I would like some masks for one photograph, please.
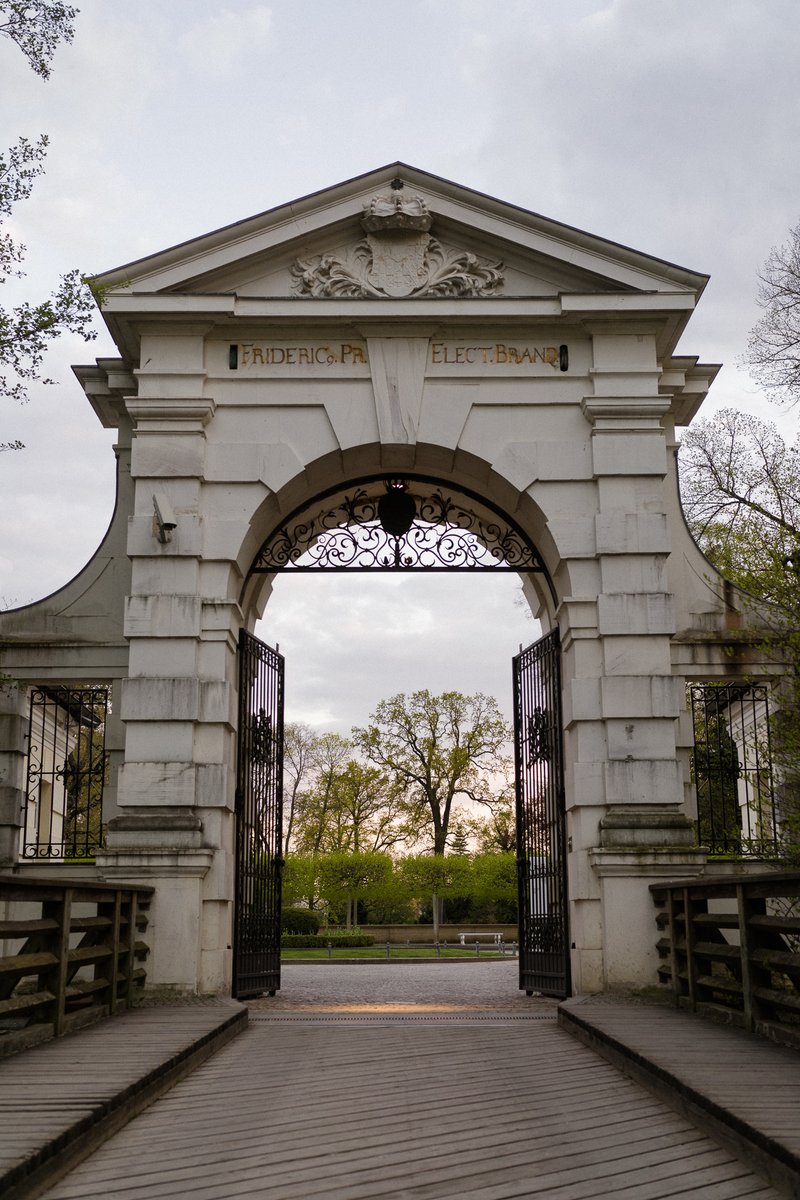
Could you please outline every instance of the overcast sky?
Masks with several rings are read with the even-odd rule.
[[[86,273],[102,271],[398,159],[570,224],[712,276],[680,349],[725,365],[709,405],[757,407],[758,392],[736,364],[755,318],[756,269],[800,218],[800,93],[797,62],[800,28],[799,0],[364,0],[135,0],[79,0],[75,42],[58,50],[49,83],[36,78],[15,46],[0,38],[0,106],[4,144],[45,132],[51,137],[46,174],[15,213],[11,231],[28,245],[27,279],[5,297],[41,298],[59,273],[76,266]],[[326,576],[278,581],[265,633],[290,653],[289,713],[347,730],[383,696],[420,686],[494,692],[509,708],[508,655],[536,629],[513,599],[519,588],[513,575],[486,581],[360,579],[354,599],[351,582]],[[96,548],[111,514],[114,487],[113,436],[101,428],[68,367],[115,351],[99,320],[97,343],[64,338],[46,365],[59,386],[35,389],[25,409],[3,402],[0,441],[21,437],[27,449],[0,455],[0,596],[6,604],[33,600],[66,583]]]

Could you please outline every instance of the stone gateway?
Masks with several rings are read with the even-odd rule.
[[[513,533],[523,558],[507,560],[501,539],[494,560],[517,572],[551,647],[517,732],[520,784],[520,804],[538,805],[536,787],[555,790],[544,844],[529,846],[522,876],[529,924],[541,934],[543,918],[562,904],[573,991],[655,983],[657,930],[648,884],[703,872],[707,856],[696,843],[689,758],[693,730],[684,685],[754,671],[737,600],[692,542],[681,514],[675,467],[676,430],[694,417],[718,369],[675,349],[707,281],[705,276],[566,226],[397,162],[388,166],[99,276],[102,313],[120,354],[74,370],[101,423],[117,431],[118,497],[110,529],[94,557],[74,580],[44,601],[0,615],[4,684],[0,856],[5,871],[81,874],[154,885],[147,980],[192,991],[230,993],[236,912],[237,774],[244,750],[239,644],[268,605],[273,575],[341,527],[355,538],[377,526],[381,496],[394,486],[431,505],[425,529],[438,529],[460,504],[479,558],[487,546],[488,516]],[[105,747],[110,763],[103,798],[104,843],[91,864],[56,855],[21,859],[22,829],[29,804],[27,716],[29,689],[79,683],[111,688]],[[373,559],[372,570],[403,566],[414,528]],[[313,514],[335,514],[301,545],[299,530]],[[263,737],[255,760],[265,772],[272,762]]]

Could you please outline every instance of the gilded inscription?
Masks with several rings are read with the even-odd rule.
[[[247,342],[231,344],[229,359],[230,369],[235,370],[258,366],[304,366],[367,365],[367,352],[364,344],[346,342],[318,344],[309,343],[287,344]]]
[[[323,368],[368,366],[366,343],[357,341],[349,342],[311,343],[286,344],[274,342],[249,342],[231,343],[229,351],[229,369],[236,370],[252,368],[297,367]],[[517,367],[542,365],[566,371],[569,362],[567,345],[534,345],[525,343],[513,344],[495,341],[475,344],[435,341],[430,344],[430,365],[435,366],[508,366]]]
[[[431,364],[436,365],[518,365],[539,363],[555,367],[559,365],[562,357],[561,348],[557,346],[542,346],[514,345],[498,342],[473,345],[457,345],[434,341],[431,345]]]

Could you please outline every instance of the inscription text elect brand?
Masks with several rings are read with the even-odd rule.
[[[460,345],[456,346],[441,342],[433,342],[431,346],[431,364],[436,365],[465,365],[484,364],[488,365],[511,364],[533,364],[537,362],[553,366],[558,365],[560,360],[560,349],[556,346],[521,346],[497,343],[468,346]]]

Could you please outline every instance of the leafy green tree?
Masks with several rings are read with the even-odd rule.
[[[434,854],[444,855],[455,799],[460,796],[479,803],[492,804],[495,799],[493,774],[502,767],[502,748],[510,736],[510,730],[493,698],[480,694],[468,696],[453,691],[435,697],[427,690],[420,690],[407,697],[401,693],[380,703],[371,717],[372,725],[353,729],[353,740],[366,758],[387,774],[392,784],[404,794],[411,816],[426,822]]]
[[[367,727],[353,729],[353,740],[366,758],[386,773],[394,790],[403,795],[409,822],[421,832],[426,827],[434,857],[444,857],[455,800],[460,797],[490,806],[495,800],[495,777],[503,766],[502,749],[512,734],[494,699],[479,693],[469,696],[450,691],[434,697],[427,689],[414,692],[409,698],[400,693],[378,705]],[[435,931],[441,921],[441,898],[435,889],[432,893]]]
[[[92,292],[76,269],[64,275],[49,298],[34,304],[27,302],[11,307],[0,306],[0,395],[23,403],[28,397],[27,387],[32,381],[54,382],[40,375],[44,354],[52,340],[67,330],[90,340],[96,336],[90,325],[95,309]],[[17,44],[38,76],[45,80],[49,77],[52,58],[59,43],[72,41],[76,8],[49,0],[0,0],[0,34]],[[41,175],[48,144],[47,135],[41,135],[34,142],[23,136],[5,152],[0,152],[0,284],[23,274],[20,268],[26,249],[2,226],[16,204],[29,196],[36,178]],[[22,445],[17,438],[0,444],[0,450],[19,449]]]
[[[391,877],[392,861],[387,853],[363,852],[336,852],[324,855],[319,860],[320,894],[335,909],[344,908],[347,928],[357,923],[358,899],[368,900],[379,893]]]
[[[486,816],[477,817],[472,819],[472,831],[479,853],[514,853],[516,849],[516,816],[514,804],[508,800],[503,800]]]
[[[415,923],[419,914],[419,909],[414,896],[399,867],[399,863],[395,861],[390,877],[377,890],[364,900],[364,907],[366,912],[365,923],[378,925]]]
[[[45,80],[49,78],[52,59],[60,42],[71,43],[74,35],[74,22],[79,10],[58,0],[0,0],[0,34],[14,41],[25,56],[34,72]]]
[[[399,864],[399,872],[411,895],[420,901],[426,896],[431,898],[431,912],[434,940],[439,940],[439,932],[443,917],[443,905],[445,900],[459,898],[469,894],[469,879],[470,859],[463,855],[436,855],[429,852],[406,856]]]
[[[376,769],[351,758],[341,771],[334,775],[327,810],[327,827],[323,835],[321,848],[325,851],[385,852],[406,839],[408,832],[402,800],[389,786],[386,776]]]
[[[285,858],[282,877],[282,903],[285,908],[300,904],[314,910],[319,894],[319,860],[314,856],[293,852]]]
[[[476,904],[484,907],[483,919],[505,923],[515,923],[517,919],[518,886],[517,879],[517,865],[515,852],[485,852],[474,856],[471,865],[472,896]]]
[[[397,864],[396,873],[402,878],[409,893],[421,903],[423,915],[430,911],[434,925],[434,938],[438,940],[440,932],[435,911],[424,904],[424,897],[435,894],[445,902],[449,921],[514,923],[517,919],[517,867],[515,854],[491,852],[474,855],[445,855],[419,854],[406,857]]]

